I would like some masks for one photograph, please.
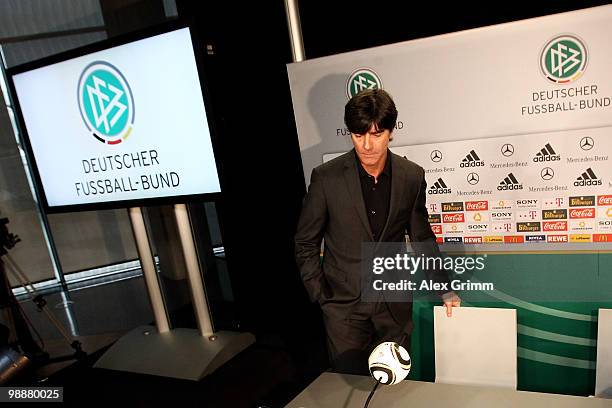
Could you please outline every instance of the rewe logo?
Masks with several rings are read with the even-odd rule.
[[[451,189],[447,186],[441,178],[438,178],[438,179],[431,187],[428,192],[430,194],[447,194],[451,193]]]
[[[359,68],[349,75],[346,85],[346,95],[348,99],[350,99],[362,91],[368,89],[382,89],[382,81],[376,72],[369,68]]]
[[[574,183],[574,186],[591,186],[602,185],[602,181],[596,176],[592,168],[589,168],[578,177]]]
[[[548,42],[543,49],[540,58],[540,63],[541,69],[546,78],[553,82],[560,84],[569,83],[579,78],[583,73],[586,67],[587,61],[587,55],[586,48],[580,39],[574,36],[568,35],[561,35]]]
[[[548,235],[547,238],[547,242],[552,243],[567,243],[568,241],[568,236],[566,235]]]
[[[503,179],[499,184],[497,188],[499,191],[512,190],[521,190],[523,189],[523,185],[519,182],[513,174],[514,173],[509,173],[508,176]]]
[[[533,162],[540,162],[559,161],[561,156],[557,154],[549,143],[547,143],[536,155],[533,159]]]
[[[460,164],[461,169],[462,168],[469,167],[481,167],[485,165],[484,161],[482,161],[474,150],[471,150],[465,157]]]
[[[83,70],[79,79],[77,93],[80,113],[85,125],[95,138],[102,143],[113,145],[118,144],[127,139],[132,130],[134,122],[134,99],[127,80],[116,67],[106,61],[94,61]]]

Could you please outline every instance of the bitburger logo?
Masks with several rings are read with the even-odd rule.
[[[547,220],[567,219],[567,209],[555,209],[553,210],[543,210],[542,213],[542,219]]]
[[[513,174],[514,173],[509,173],[499,184],[496,188],[500,191],[513,190],[521,190],[523,189],[523,185],[519,182]]]
[[[517,223],[517,232],[539,232],[541,229],[540,222],[521,222]]]
[[[442,203],[442,212],[447,212],[464,211],[464,203],[462,202],[450,202],[448,203]]]
[[[429,223],[441,223],[441,215],[439,214],[429,214],[428,219]]]
[[[595,196],[581,196],[579,197],[570,197],[570,201],[569,205],[570,207],[583,206],[594,206],[595,204]]]
[[[591,186],[602,185],[602,181],[597,177],[593,170],[590,167],[578,177],[574,183],[574,186],[580,187],[585,186]]]

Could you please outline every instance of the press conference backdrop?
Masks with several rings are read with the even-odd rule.
[[[490,298],[497,306],[518,307],[519,389],[591,394],[594,387],[596,315],[602,302],[574,296],[612,284],[605,272],[612,266],[612,257],[608,252],[612,238],[612,84],[612,54],[608,39],[612,37],[612,5],[433,37],[327,57],[289,65],[288,71],[306,181],[314,167],[351,148],[350,135],[343,122],[343,108],[349,97],[366,88],[383,88],[391,93],[398,107],[399,115],[391,150],[422,165],[426,170],[428,207],[433,231],[441,242],[458,242],[475,251],[487,251],[488,244],[505,244],[513,253],[489,255],[487,268],[503,270],[530,286],[546,291],[549,282],[561,283],[563,292],[555,303],[542,304],[541,298],[521,298],[521,293],[491,292]],[[432,379],[431,308],[417,307],[413,351],[422,365],[414,370],[415,378]]]

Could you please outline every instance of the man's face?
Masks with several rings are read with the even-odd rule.
[[[386,157],[388,146],[390,140],[391,132],[388,130],[377,129],[373,124],[365,134],[359,134],[351,133],[351,138],[360,161],[366,166],[373,166],[377,164]]]

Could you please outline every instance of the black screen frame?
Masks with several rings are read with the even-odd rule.
[[[204,46],[197,34],[197,30],[186,21],[176,20],[145,29],[114,37],[6,69],[6,80],[19,131],[19,138],[26,152],[31,169],[40,204],[46,214],[58,213],[103,210],[197,202],[216,202],[222,200],[225,182],[220,157],[218,128],[215,124],[213,109],[210,94],[206,84],[211,79],[207,77],[205,70],[207,55],[204,51]],[[205,111],[221,192],[178,195],[172,196],[133,199],[104,202],[50,206],[48,202],[21,108],[18,99],[13,76],[30,71],[90,54],[185,28],[189,29]]]

